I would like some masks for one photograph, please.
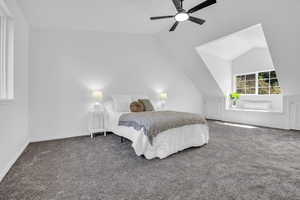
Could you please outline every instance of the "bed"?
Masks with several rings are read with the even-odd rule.
[[[133,127],[119,125],[121,117],[129,113],[126,107],[129,107],[127,103],[137,98],[135,97],[121,95],[123,96],[116,96],[112,98],[113,100],[105,103],[106,121],[106,129],[111,132],[121,137],[124,137],[132,142],[132,146],[135,152],[138,156],[144,155],[146,159],[160,158],[161,159],[168,157],[170,155],[191,147],[197,147],[202,146],[208,143],[209,139],[209,129],[206,123],[200,124],[195,124],[187,125],[169,129],[163,131],[151,140],[149,138],[145,133],[145,129],[137,129]],[[156,111],[152,114],[159,114]],[[168,112],[167,114],[172,115],[172,111],[170,114]]]

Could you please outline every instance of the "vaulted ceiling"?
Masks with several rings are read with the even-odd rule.
[[[151,16],[175,14],[176,12],[171,0],[110,0],[106,1],[100,0],[18,0],[29,22],[34,28],[59,29],[92,30],[97,30],[109,32],[140,33],[148,34],[155,33],[163,29],[163,28],[168,29],[173,23],[172,19],[153,21],[148,20]],[[184,3],[185,7],[189,8],[198,4],[200,0],[186,0]]]
[[[56,29],[95,30],[110,32],[153,34],[158,37],[162,46],[173,58],[177,65],[179,65],[195,84],[204,94],[211,95],[222,95],[222,92],[215,81],[202,60],[198,55],[194,48],[201,45],[251,26],[257,24],[262,24],[274,63],[275,68],[281,81],[285,94],[300,94],[300,83],[299,78],[300,70],[299,63],[300,41],[299,37],[300,33],[300,0],[218,0],[217,4],[195,13],[195,16],[206,19],[206,23],[201,26],[188,22],[181,23],[174,33],[169,33],[168,30],[173,23],[172,19],[156,21],[149,21],[150,16],[162,15],[176,13],[171,0],[111,0],[107,1],[91,0],[18,0],[30,24],[33,28]],[[185,7],[189,8],[201,2],[201,0],[184,0]]]
[[[207,21],[202,27],[196,26],[193,24],[187,23],[180,27],[172,34],[162,31],[159,36],[161,41],[173,56],[173,59],[183,67],[187,74],[202,91],[208,95],[222,95],[221,89],[217,85],[202,59],[201,59],[194,48],[201,45],[257,24],[262,24],[271,55],[274,62],[274,66],[278,74],[285,95],[293,95],[300,94],[300,81],[299,77],[300,71],[299,63],[300,41],[299,34],[300,36],[300,1],[296,0],[237,0],[219,0],[215,6],[204,10],[197,15],[207,20]]]

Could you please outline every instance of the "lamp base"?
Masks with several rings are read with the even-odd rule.
[[[165,106],[166,102],[164,101],[160,101],[159,106],[159,110],[164,110],[165,108]]]
[[[98,102],[94,104],[93,109],[96,111],[102,111],[103,109],[103,105],[100,103]]]

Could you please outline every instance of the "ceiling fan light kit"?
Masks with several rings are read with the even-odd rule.
[[[185,21],[189,19],[189,14],[185,12],[179,12],[181,13],[177,13],[175,16],[175,20],[179,22],[181,22]]]
[[[189,15],[200,10],[216,3],[218,2],[215,0],[207,0],[190,9],[187,11],[183,9],[183,0],[172,0],[173,3],[177,11],[177,14],[175,15],[160,16],[154,17],[150,17],[151,20],[165,19],[169,18],[173,18],[175,19],[175,23],[173,25],[170,29],[170,32],[175,30],[179,23],[180,22],[186,21],[188,20],[192,22],[196,23],[199,25],[201,25],[205,23],[205,20]]]

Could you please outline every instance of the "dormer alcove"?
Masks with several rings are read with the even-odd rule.
[[[204,62],[220,88],[225,98],[225,103],[224,105],[226,110],[247,111],[270,112],[282,112],[283,104],[283,90],[280,86],[280,75],[276,71],[276,66],[274,66],[271,55],[263,29],[262,25],[258,24],[232,34],[213,41],[200,46],[196,47],[197,52]],[[240,97],[235,104],[229,96],[233,93],[238,93]]]

